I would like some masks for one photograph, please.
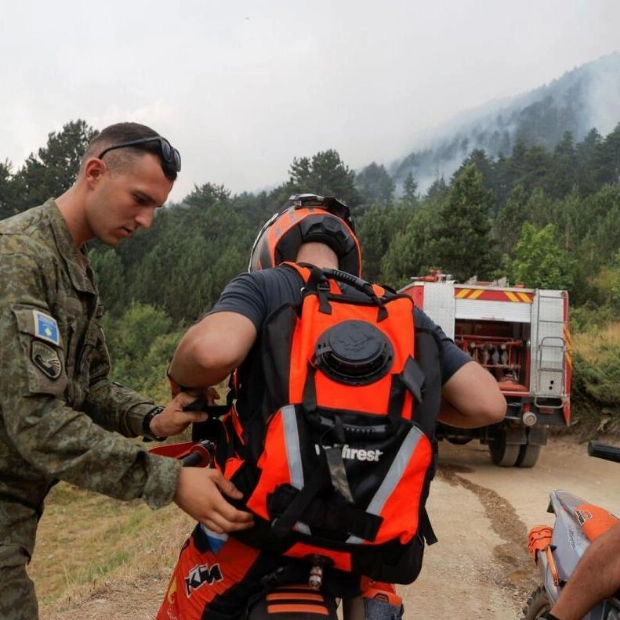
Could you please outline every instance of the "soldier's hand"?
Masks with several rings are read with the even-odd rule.
[[[190,468],[181,468],[175,493],[175,502],[181,509],[216,533],[225,533],[250,528],[253,524],[253,518],[251,513],[239,510],[227,502],[224,495],[237,499],[242,497],[241,492],[216,469]]]
[[[153,418],[150,425],[151,432],[154,436],[165,437],[178,434],[187,428],[191,423],[200,422],[205,422],[208,418],[208,414],[200,411],[185,411],[183,408],[196,400],[196,396],[181,392],[167,405],[163,412]]]

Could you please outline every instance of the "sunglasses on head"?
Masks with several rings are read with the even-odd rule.
[[[159,155],[163,163],[176,172],[181,172],[181,157],[179,151],[170,144],[170,142],[161,136],[157,135],[110,146],[103,150],[98,157],[100,159],[107,153],[112,150],[129,147],[133,147],[154,142],[157,142],[159,146]]]

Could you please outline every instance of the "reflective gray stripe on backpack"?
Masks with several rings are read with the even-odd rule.
[[[403,475],[420,440],[425,435],[420,428],[414,426],[410,430],[402,444],[390,467],[388,472],[382,483],[366,509],[367,513],[379,515],[388,499],[398,484]],[[354,536],[350,536],[346,542],[352,544],[362,544],[364,541],[358,537]]]
[[[299,438],[295,405],[289,405],[281,408],[281,414],[283,425],[287,463],[292,486],[300,490],[303,489],[305,483],[301,455],[301,448]],[[297,521],[295,528],[303,533],[310,534],[310,530],[307,525]]]
[[[285,443],[286,455],[292,486],[300,490],[304,487],[304,479],[301,455],[301,448],[299,440],[298,428],[296,414],[294,405],[289,405],[281,408],[281,414],[283,425]]]

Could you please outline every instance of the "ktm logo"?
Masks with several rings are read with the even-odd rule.
[[[343,459],[361,461],[378,462],[383,454],[383,451],[376,449],[369,449],[353,448],[345,444],[342,448],[341,455]],[[316,452],[320,455],[321,446],[315,445]]]
[[[188,576],[184,578],[186,589],[186,594],[188,598],[192,595],[192,591],[200,587],[206,583],[210,585],[215,582],[222,581],[223,577],[219,564],[215,564],[210,567],[206,565],[198,565],[190,569]]]

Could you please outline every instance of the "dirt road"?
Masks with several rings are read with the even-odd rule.
[[[440,474],[432,490],[428,508],[440,543],[428,549],[422,576],[412,585],[401,589],[406,602],[407,618],[419,617],[503,620],[512,620],[520,617],[520,611],[529,593],[537,584],[534,566],[526,552],[525,544],[527,533],[534,524],[553,524],[553,516],[546,512],[549,490],[563,488],[616,512],[620,511],[620,488],[617,483],[620,472],[617,465],[588,457],[585,444],[554,441],[542,451],[538,464],[533,469],[497,468],[490,463],[486,448],[476,442],[463,446],[440,445]]]
[[[427,549],[422,574],[414,584],[399,588],[405,601],[406,619],[422,618],[472,620],[517,620],[529,592],[537,585],[535,570],[525,548],[527,532],[532,525],[553,522],[552,516],[546,513],[549,490],[563,488],[620,513],[620,470],[617,465],[588,457],[585,445],[556,439],[543,450],[538,465],[532,469],[502,469],[491,465],[486,448],[474,442],[466,446],[455,446],[445,443],[440,444],[440,472],[432,488],[428,509],[440,543]],[[144,577],[139,583],[110,585],[109,591],[71,609],[56,614],[42,609],[42,620],[113,619],[149,620],[153,618],[166,583],[167,573]]]

